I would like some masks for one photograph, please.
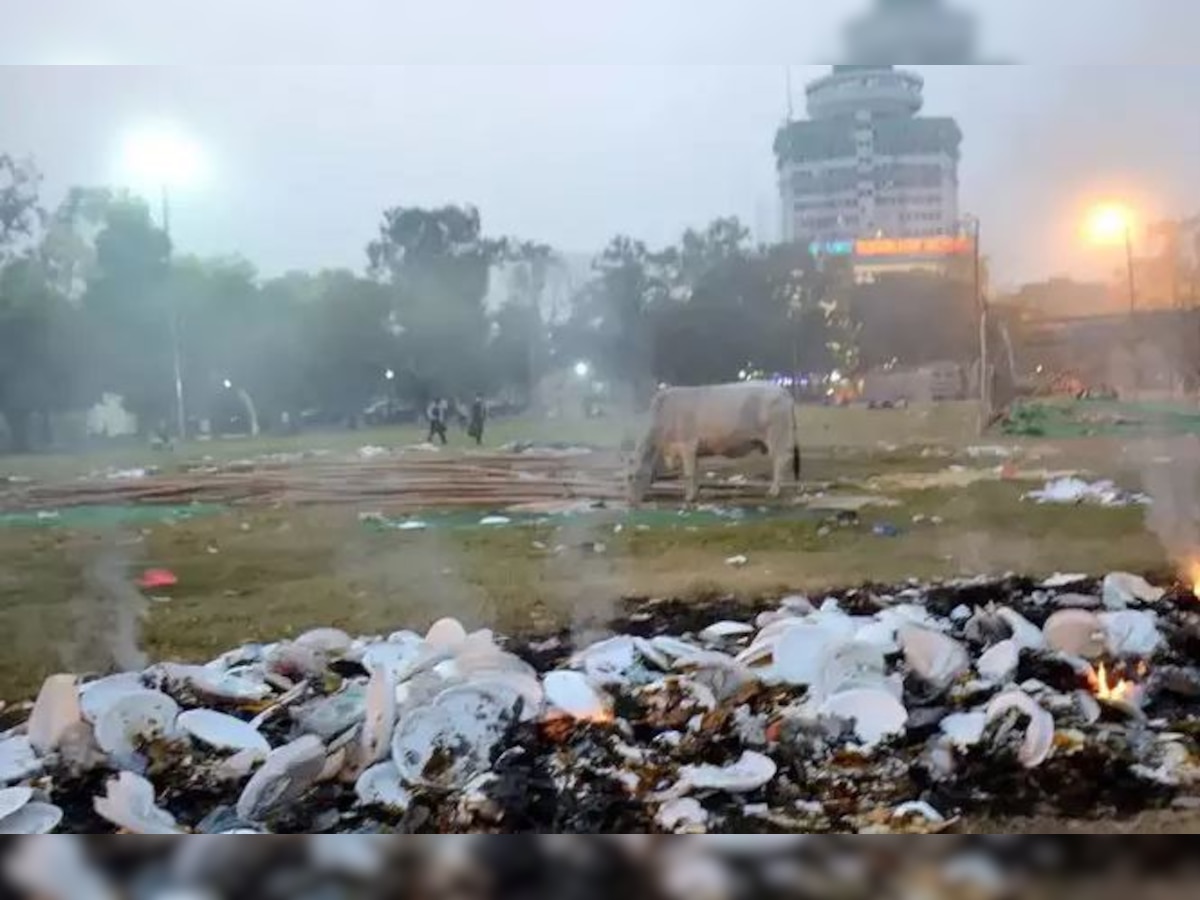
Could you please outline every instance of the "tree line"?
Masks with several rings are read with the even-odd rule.
[[[0,154],[0,428],[12,449],[27,450],[48,444],[53,414],[88,408],[106,394],[118,394],[145,431],[174,422],[174,359],[177,340],[191,428],[229,408],[231,385],[251,396],[266,428],[317,416],[326,421],[352,422],[379,397],[420,408],[431,396],[508,395],[518,406],[532,401],[540,380],[586,359],[590,374],[627,402],[641,403],[658,383],[690,384],[732,380],[742,372],[852,372],[897,356],[943,355],[928,343],[930,330],[946,330],[949,320],[914,322],[912,315],[882,315],[885,327],[872,327],[887,290],[856,286],[845,263],[814,259],[804,246],[756,246],[739,220],[727,217],[685,232],[674,246],[656,249],[625,235],[612,238],[565,304],[554,303],[547,288],[566,263],[547,243],[487,234],[479,210],[466,206],[385,208],[361,270],[302,271],[265,279],[243,258],[200,259],[178,253],[142,198],[107,188],[75,188],[55,209],[44,208],[39,171],[31,162]],[[949,292],[926,281],[906,287],[909,293]],[[956,293],[943,307],[962,306]]]

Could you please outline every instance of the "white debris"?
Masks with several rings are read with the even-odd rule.
[[[825,700],[819,710],[822,715],[852,722],[855,734],[865,748],[873,748],[888,738],[903,734],[908,720],[908,713],[903,704],[885,689],[854,689],[834,695]]]
[[[703,806],[695,798],[683,797],[667,801],[661,806],[656,816],[656,822],[664,832],[675,834],[705,834],[709,816]]]
[[[755,633],[755,627],[746,623],[723,621],[714,624],[704,629],[700,634],[701,639],[709,643],[720,643],[728,639],[740,637]]]
[[[1041,581],[1041,587],[1049,589],[1058,589],[1071,586],[1086,581],[1088,576],[1084,574],[1057,573]]]
[[[1050,480],[1043,489],[1026,494],[1024,498],[1043,504],[1093,504],[1110,507],[1147,504],[1151,501],[1145,495],[1126,492],[1117,487],[1114,482],[1108,480],[1093,482],[1089,482],[1073,476]]]
[[[42,765],[27,736],[20,735],[0,740],[0,784],[9,784],[30,777],[41,770]]]
[[[551,708],[576,719],[595,721],[607,718],[609,714],[609,701],[580,673],[568,671],[550,672],[544,679],[545,697]]]
[[[76,677],[72,675],[54,675],[45,680],[27,724],[27,731],[31,744],[36,752],[42,755],[55,751],[66,734],[83,720]]]
[[[1015,640],[1011,639],[996,644],[981,656],[977,664],[977,671],[982,678],[993,684],[1004,684],[1011,680],[1016,673],[1020,662],[1020,649],[1018,644]]]
[[[179,707],[171,697],[158,691],[140,690],[121,695],[107,706],[95,724],[96,741],[101,749],[125,766],[136,766],[138,746],[147,741],[164,738],[169,739],[175,735],[175,724],[179,714]]]
[[[983,712],[952,713],[941,720],[939,727],[941,731],[952,743],[956,748],[964,750],[977,745],[981,742],[988,723],[988,715]]]
[[[749,557],[743,554],[739,554],[725,559],[725,564],[730,567],[739,568],[745,567],[749,562]]]
[[[355,783],[355,792],[359,803],[368,806],[379,806],[402,812],[407,809],[411,801],[411,795],[401,782],[399,771],[391,760],[365,770]]]
[[[182,834],[173,816],[156,805],[153,784],[141,777],[127,771],[107,782],[105,796],[94,799],[95,812],[107,821],[129,833],[147,835]]]
[[[897,806],[892,813],[892,818],[902,820],[919,818],[931,824],[940,824],[946,821],[943,815],[926,802],[922,801],[910,801]]]
[[[1087,610],[1073,609],[1065,609],[1055,613],[1047,620],[1044,630],[1046,641],[1049,647],[1057,652],[1087,660],[1097,659],[1107,651],[1107,637],[1105,625],[1099,616]]]
[[[1041,765],[1049,756],[1053,749],[1055,730],[1054,718],[1032,698],[1021,690],[1013,690],[1000,695],[993,699],[987,709],[987,719],[989,724],[996,722],[1014,710],[1028,720],[1024,741],[1018,755],[1021,763],[1027,768],[1035,768]]]
[[[265,737],[253,726],[239,719],[213,710],[195,709],[180,714],[177,720],[178,727],[197,741],[219,750],[231,752],[254,751],[264,760],[271,750]]]
[[[466,685],[445,690],[431,703],[417,708],[401,717],[392,739],[392,759],[407,785],[427,785],[444,788],[460,788],[489,768],[494,751],[515,717],[513,708],[484,688]]]
[[[682,769],[680,785],[681,789],[712,790],[740,794],[753,792],[771,782],[777,773],[777,766],[770,757],[751,751],[746,751],[737,762],[723,767],[707,765],[687,766]]]
[[[273,751],[264,764],[246,785],[237,803],[237,815],[247,822],[260,822],[306,793],[316,782],[322,773],[326,760],[326,750],[321,741],[312,735],[305,735],[297,740]]]
[[[921,678],[935,688],[943,690],[970,670],[970,657],[965,647],[957,641],[942,634],[914,625],[900,628],[899,640],[910,668]]]
[[[1099,617],[1109,650],[1113,655],[1118,657],[1148,659],[1154,655],[1164,643],[1164,639],[1158,628],[1156,614],[1149,612],[1126,610],[1126,611],[1101,613]]]
[[[1013,639],[1022,650],[1038,650],[1046,647],[1046,640],[1043,632],[1017,612],[1009,607],[1001,607],[996,610],[996,614],[1011,630]]]
[[[1111,610],[1120,610],[1132,605],[1157,603],[1164,597],[1165,591],[1151,585],[1142,577],[1130,573],[1116,572],[1105,576],[1102,588],[1102,599],[1105,607]]]
[[[63,812],[59,807],[52,804],[39,802],[29,802],[0,822],[0,834],[44,835],[56,831],[63,818]]]

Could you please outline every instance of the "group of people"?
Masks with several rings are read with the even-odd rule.
[[[429,433],[426,442],[433,443],[437,438],[443,446],[448,445],[448,425],[452,409],[451,404],[445,397],[434,397],[427,406],[426,415],[429,425]],[[466,421],[467,435],[476,442],[477,446],[481,446],[483,442],[487,413],[486,403],[481,395],[476,394],[470,406]]]

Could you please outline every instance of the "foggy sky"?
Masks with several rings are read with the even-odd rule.
[[[543,240],[570,252],[591,253],[619,231],[661,244],[719,215],[738,214],[765,240],[776,236],[779,216],[771,143],[786,110],[784,66],[792,65],[797,110],[803,110],[803,83],[823,70],[812,62],[833,59],[841,23],[866,0],[608,0],[588,4],[546,0],[444,0],[438,4],[377,0],[208,0],[204,5],[136,0],[44,0],[5,11],[0,41],[0,122],[0,150],[35,157],[46,175],[46,198],[53,203],[69,184],[114,183],[122,136],[148,122],[171,122],[203,143],[212,173],[205,188],[177,194],[175,224],[179,249],[207,255],[240,252],[269,274],[292,268],[359,266],[385,205],[475,202],[489,232]],[[1031,62],[1020,66],[925,68],[928,113],[958,116],[964,130],[963,208],[981,216],[996,275],[1005,283],[1059,273],[1098,274],[1116,265],[1110,253],[1082,247],[1076,223],[1091,199],[1130,198],[1153,215],[1200,211],[1200,67],[1186,65],[1200,22],[1200,4],[1189,0],[959,0],[981,12],[988,56]]]

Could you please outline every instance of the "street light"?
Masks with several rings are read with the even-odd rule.
[[[574,369],[576,376],[582,379],[586,379],[589,375],[591,370],[590,364],[584,361],[580,361],[575,365]]]
[[[396,377],[396,372],[390,368],[385,371],[385,379],[389,381],[394,381]]]
[[[180,132],[172,128],[160,126],[153,128],[145,128],[130,134],[125,140],[122,156],[126,175],[140,187],[152,186],[159,191],[162,228],[170,243],[171,235],[170,206],[170,192],[172,188],[181,188],[197,184],[204,176],[204,158],[197,145]],[[184,401],[184,387],[179,328],[178,307],[172,303],[169,317],[172,343],[177,424],[180,440],[186,438],[186,415]]]
[[[1116,246],[1123,243],[1126,253],[1129,299],[1129,310],[1131,318],[1135,315],[1137,298],[1135,270],[1133,251],[1133,234],[1135,217],[1129,207],[1121,204],[1107,203],[1093,209],[1086,223],[1086,233],[1092,243],[1099,246]]]

